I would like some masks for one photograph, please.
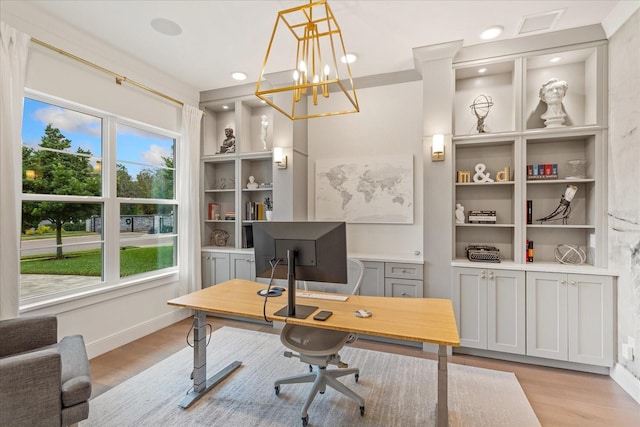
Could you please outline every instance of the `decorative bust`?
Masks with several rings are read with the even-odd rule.
[[[559,127],[564,126],[564,119],[567,115],[563,112],[562,101],[568,89],[568,85],[566,81],[561,81],[553,77],[542,86],[539,92],[540,99],[547,104],[547,111],[540,116],[543,119],[546,127]]]
[[[249,182],[247,184],[247,188],[250,189],[258,189],[259,185],[259,184],[255,182],[255,180],[254,176],[250,176],[249,178]]]
[[[220,153],[235,153],[235,145],[236,139],[235,141],[234,131],[231,125],[227,125],[224,130],[225,138],[220,148]]]

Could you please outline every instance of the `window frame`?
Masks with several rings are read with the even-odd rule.
[[[26,201],[49,201],[95,203],[102,206],[102,236],[100,240],[103,246],[102,257],[102,275],[100,283],[89,285],[74,289],[25,298],[20,298],[19,303],[21,313],[87,297],[113,292],[120,294],[126,294],[157,286],[164,286],[175,281],[178,275],[179,230],[177,226],[179,213],[178,174],[179,167],[178,160],[179,145],[181,141],[180,133],[162,128],[34,90],[25,88],[23,97],[97,117],[102,119],[101,181],[102,189],[101,196],[79,196],[24,193],[20,187],[20,204]],[[117,198],[116,175],[117,162],[116,153],[118,124],[157,134],[174,139],[174,188],[173,199]],[[172,233],[167,233],[163,237],[175,237],[174,255],[177,265],[130,276],[120,277],[120,205],[134,203],[175,206],[176,226]],[[17,243],[22,253],[21,242]],[[18,235],[22,236],[22,229]],[[107,232],[113,230],[118,232]]]

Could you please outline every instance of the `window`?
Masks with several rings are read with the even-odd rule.
[[[175,159],[176,137],[173,133],[69,103],[34,94],[25,99],[22,132],[22,170],[21,279],[21,302],[39,301],[70,294],[91,287],[113,285],[177,265],[177,209],[175,185]]]

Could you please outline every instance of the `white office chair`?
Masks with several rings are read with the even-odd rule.
[[[336,379],[349,374],[354,374],[357,383],[359,376],[359,368],[348,368],[348,365],[341,361],[338,352],[345,344],[355,341],[355,335],[347,332],[316,328],[298,325],[285,324],[280,336],[281,341],[286,347],[299,353],[295,354],[290,351],[285,351],[285,357],[297,357],[303,362],[309,364],[310,372],[279,379],[274,383],[276,396],[280,394],[280,385],[312,382],[313,386],[302,409],[301,415],[303,427],[307,426],[309,419],[307,411],[318,392],[324,394],[327,385],[359,403],[361,415],[364,415],[364,399]],[[364,274],[364,265],[359,260],[348,258],[349,284],[353,285],[351,292],[352,296],[358,293]],[[326,369],[329,364],[337,365],[339,369]],[[303,287],[307,289],[306,282]],[[339,290],[342,285],[337,285]]]

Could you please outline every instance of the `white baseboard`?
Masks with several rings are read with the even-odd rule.
[[[611,369],[610,374],[611,378],[618,384],[635,400],[640,404],[640,379],[636,377],[628,370],[622,365],[618,363]]]
[[[142,323],[140,323],[111,335],[90,343],[86,345],[88,357],[90,359],[122,346],[165,327],[169,326],[192,315],[191,310],[181,308]]]

